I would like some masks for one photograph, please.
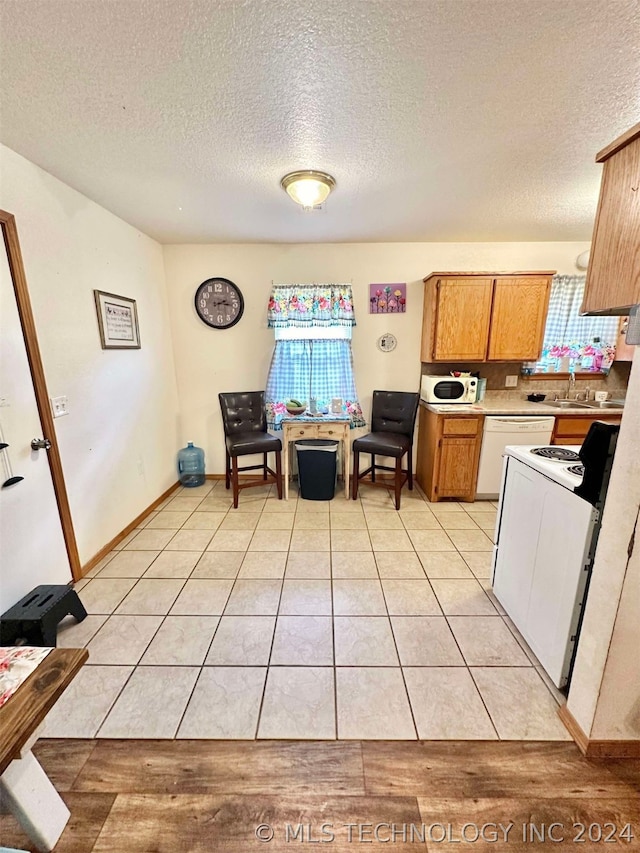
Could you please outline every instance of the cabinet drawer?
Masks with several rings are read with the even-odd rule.
[[[288,438],[291,440],[306,438],[304,439],[314,439],[319,437],[320,424],[307,424],[306,425],[296,426],[288,428]]]
[[[555,432],[556,436],[560,437],[564,435],[586,435],[595,418],[556,418],[556,427]]]
[[[596,420],[604,420],[608,423],[620,424],[620,417],[609,418],[595,417],[556,417],[553,439],[553,443],[559,444],[574,443],[581,443],[586,436],[592,423]],[[571,439],[575,441],[567,441]]]
[[[320,424],[316,427],[318,428],[317,437],[321,439],[327,439],[340,440],[344,435],[344,426],[329,423],[327,424]]]
[[[450,436],[454,435],[465,436],[474,436],[479,433],[480,419],[476,418],[450,417],[445,417],[443,424],[443,436]]]

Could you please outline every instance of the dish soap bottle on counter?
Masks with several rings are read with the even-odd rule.
[[[205,461],[204,452],[202,448],[194,446],[192,442],[188,442],[187,447],[181,449],[178,453],[178,472],[181,485],[188,487],[194,487],[203,485],[205,481]]]

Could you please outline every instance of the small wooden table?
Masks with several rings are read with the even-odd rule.
[[[346,416],[341,417],[321,416],[312,418],[308,416],[291,417],[282,419],[283,463],[284,499],[288,501],[289,491],[290,461],[289,446],[290,442],[303,439],[322,439],[337,440],[342,442],[343,452],[342,466],[345,491],[345,498],[349,500],[350,431],[350,418]]]
[[[10,808],[36,847],[43,851],[53,850],[70,816],[68,809],[32,753],[31,748],[37,739],[39,726],[87,659],[87,649],[71,649],[61,648],[52,650],[0,709],[0,788]]]

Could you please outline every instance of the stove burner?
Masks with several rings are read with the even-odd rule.
[[[572,451],[559,447],[539,447],[541,448],[536,448],[531,451],[534,454],[548,459],[565,462],[577,462],[580,458],[578,454]]]
[[[579,476],[583,476],[585,471],[584,465],[578,464],[579,465],[568,466],[567,471],[571,473]]]

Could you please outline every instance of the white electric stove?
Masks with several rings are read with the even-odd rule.
[[[508,446],[505,450],[503,474],[493,559],[492,586],[496,596],[556,686],[561,687],[567,683],[589,571],[589,551],[598,514],[596,509],[572,490],[582,482],[581,461],[577,454],[580,448],[575,446],[539,448],[532,446]]]
[[[569,445],[563,446],[542,446],[530,445],[528,446],[508,446],[505,450],[505,454],[513,458],[518,459],[560,485],[573,490],[582,480],[584,469],[579,456],[580,446]]]

